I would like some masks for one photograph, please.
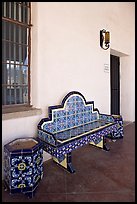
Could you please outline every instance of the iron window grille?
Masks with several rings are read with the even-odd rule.
[[[2,105],[5,109],[5,107],[12,107],[16,105],[30,105],[30,60],[31,38],[30,34],[31,30],[31,2],[2,2]]]

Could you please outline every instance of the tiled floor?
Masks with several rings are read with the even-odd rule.
[[[44,176],[39,185],[36,191],[35,195],[32,199],[28,199],[24,194],[18,194],[10,195],[8,191],[2,190],[2,201],[5,202],[106,202],[135,202],[135,123],[124,122],[124,139],[120,139],[115,142],[109,142],[110,151],[107,152],[89,145],[79,148],[72,152],[72,162],[77,172],[73,174],[68,173],[62,168],[57,165],[51,160],[44,162]]]

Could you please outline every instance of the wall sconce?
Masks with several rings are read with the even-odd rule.
[[[103,30],[100,30],[100,46],[105,50],[107,50],[109,48],[110,44],[110,34],[108,30],[107,32],[104,28]]]

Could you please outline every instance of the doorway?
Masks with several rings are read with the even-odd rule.
[[[110,87],[111,93],[111,114],[119,115],[120,113],[120,58],[118,56],[110,55],[110,83],[111,89]]]

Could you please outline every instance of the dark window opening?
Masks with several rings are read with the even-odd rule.
[[[16,105],[30,105],[30,39],[31,21],[30,14],[31,16],[30,9],[30,2],[2,2],[2,103],[3,107],[7,107],[11,106],[12,107]]]

